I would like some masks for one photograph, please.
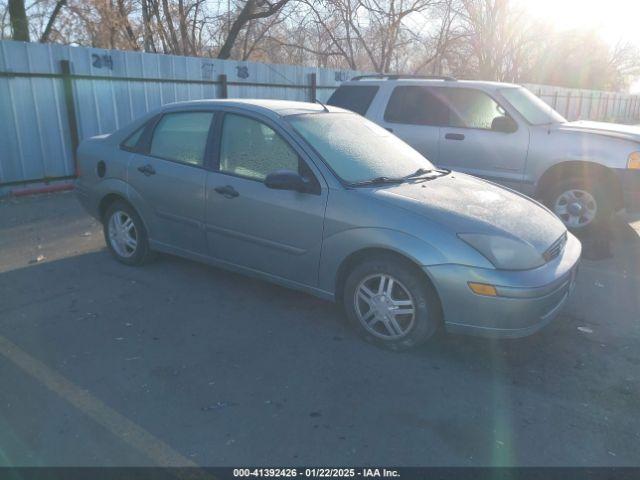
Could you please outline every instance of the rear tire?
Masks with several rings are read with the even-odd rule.
[[[103,229],[106,244],[112,255],[121,263],[132,266],[137,266],[142,265],[151,259],[152,253],[149,246],[147,233],[143,223],[140,217],[134,209],[127,203],[123,201],[115,201],[106,211],[103,221]]]
[[[548,188],[543,196],[543,201],[553,213],[557,215],[567,228],[576,233],[592,233],[607,229],[614,210],[612,199],[607,194],[607,190],[601,182],[582,177],[573,177],[556,182]]]
[[[349,274],[345,282],[343,301],[348,320],[367,341],[388,349],[398,351],[410,349],[423,343],[433,336],[441,323],[442,316],[439,299],[433,287],[416,268],[408,262],[390,255],[366,260],[355,267]]]

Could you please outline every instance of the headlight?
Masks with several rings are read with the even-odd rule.
[[[635,151],[637,152],[632,152],[628,157],[627,168],[630,169],[640,169],[640,151]]]
[[[496,268],[511,270],[525,270],[539,267],[545,263],[543,257],[538,253],[534,247],[524,242],[505,237],[491,235],[477,234],[458,234],[458,237],[467,243],[488,259]]]

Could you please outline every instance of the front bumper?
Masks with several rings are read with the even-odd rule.
[[[424,267],[426,272],[433,281],[441,300],[445,326],[448,331],[484,336],[512,338],[530,335],[551,322],[559,313],[574,287],[581,247],[580,241],[568,232],[568,240],[562,253],[552,261],[538,268],[524,271],[511,271],[477,268],[452,264]],[[484,283],[496,286],[498,296],[484,296],[473,293],[468,286],[468,282]]]
[[[619,179],[625,208],[629,212],[635,212],[640,211],[640,170],[626,169],[615,169]]]

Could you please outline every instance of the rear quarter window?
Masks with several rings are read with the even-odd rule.
[[[334,106],[346,109],[364,116],[367,111],[379,88],[378,86],[364,85],[361,86],[348,85],[344,86],[341,86],[332,94],[327,103]]]

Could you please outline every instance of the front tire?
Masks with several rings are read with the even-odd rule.
[[[127,265],[142,265],[150,259],[151,255],[147,234],[142,221],[140,217],[134,209],[128,204],[122,201],[115,201],[107,210],[104,217],[103,227],[106,244],[112,255],[120,262]]]
[[[588,178],[575,177],[564,180],[560,180],[550,187],[544,196],[544,202],[563,222],[567,228],[577,233],[590,233],[607,228],[610,219],[614,211],[613,205],[610,197],[602,184]]]
[[[346,278],[343,298],[345,310],[350,322],[366,340],[385,348],[398,351],[413,348],[425,342],[433,336],[441,322],[441,310],[437,294],[431,285],[416,268],[408,262],[392,256],[383,256],[366,260],[355,267]]]

